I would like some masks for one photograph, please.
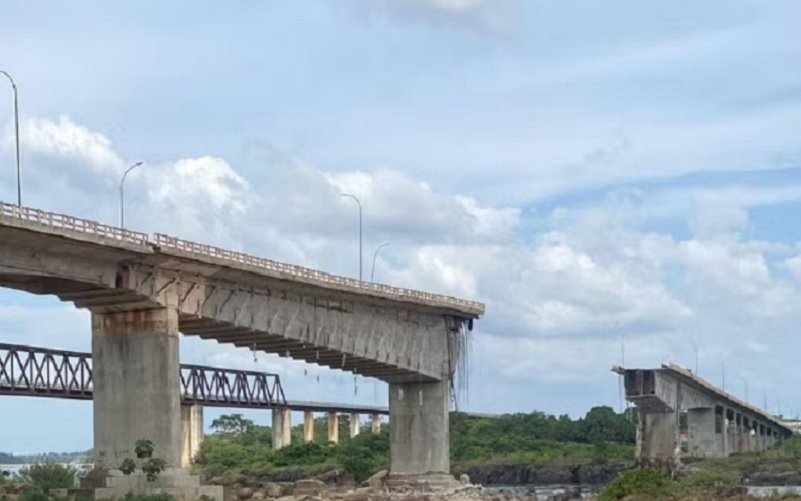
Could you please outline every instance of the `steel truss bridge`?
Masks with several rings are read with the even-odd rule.
[[[387,408],[318,402],[286,401],[279,375],[264,372],[218,368],[191,364],[180,364],[182,403],[214,407],[274,409],[279,408],[302,411],[337,412],[375,414],[388,414]],[[91,354],[87,353],[11,344],[0,343],[0,395],[57,398],[79,400],[93,400],[93,384]]]

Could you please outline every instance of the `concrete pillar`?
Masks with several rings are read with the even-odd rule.
[[[445,380],[436,382],[404,383],[393,383],[389,384],[390,438],[390,474],[396,476],[411,477],[434,473],[450,473],[449,452],[449,385]]]
[[[360,414],[356,413],[351,413],[350,416],[349,424],[350,438],[354,438],[359,435],[361,429]]]
[[[100,313],[92,312],[93,416],[95,466],[97,470],[116,469],[125,458],[135,458],[134,448],[136,441],[142,439],[151,440],[155,447],[154,456],[163,459],[169,467],[179,467],[181,463],[181,418],[178,325],[178,313],[176,308],[156,308],[146,310]]]
[[[181,412],[182,445],[181,450],[181,466],[187,468],[193,464],[194,460],[200,449],[204,438],[203,415],[203,407],[199,405],[181,405]]]
[[[743,416],[737,412],[735,420],[736,420],[735,430],[736,452],[741,453],[746,451],[745,430],[745,425]]]
[[[677,461],[679,456],[678,419],[676,412],[656,413],[639,412],[638,442],[636,449],[638,453],[637,459],[649,462]]]
[[[687,410],[688,430],[688,452],[691,457],[716,457],[720,456],[719,448],[716,439],[715,421],[716,417],[714,408],[696,408]]]
[[[333,412],[328,412],[328,441],[337,444],[339,441],[339,417],[337,413]]]
[[[304,442],[309,443],[314,441],[314,415],[312,411],[304,411],[304,426],[303,430]]]
[[[275,451],[291,444],[291,411],[288,409],[272,409],[272,446]]]
[[[371,429],[372,433],[376,434],[380,433],[381,429],[381,416],[377,414],[375,414],[371,416]]]

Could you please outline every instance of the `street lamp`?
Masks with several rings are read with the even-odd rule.
[[[359,212],[359,279],[361,282],[363,278],[362,253],[362,230],[363,226],[362,221],[362,205],[359,199],[355,195],[347,193],[342,193],[341,196],[351,198],[355,201],[358,206]]]
[[[374,280],[374,276],[376,261],[378,255],[381,250],[382,249],[391,244],[388,242],[384,243],[383,243],[377,247],[374,253],[372,262],[371,273],[370,281],[373,282]]]
[[[15,135],[16,157],[17,183],[17,205],[21,207],[21,186],[20,163],[19,134],[18,104],[17,87],[13,79],[10,74],[3,70],[0,70],[0,74],[5,75],[11,83],[13,92],[14,117],[15,125]]]
[[[124,228],[124,183],[127,176],[129,172],[130,172],[135,168],[142,165],[144,162],[140,161],[130,166],[122,176],[119,187],[120,203],[120,228]]]

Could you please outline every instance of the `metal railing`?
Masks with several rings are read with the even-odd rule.
[[[455,297],[357,280],[301,266],[284,263],[239,252],[156,233],[153,243],[156,247],[181,251],[190,254],[212,258],[283,274],[288,278],[298,278],[316,282],[325,285],[343,286],[358,291],[372,292],[394,300],[410,300],[447,306],[472,314],[479,315],[484,314],[484,305],[478,302],[460,299]],[[104,237],[139,245],[149,244],[149,239],[147,234],[104,224],[94,221],[17,205],[0,202],[0,218],[12,218],[34,223],[46,227],[60,229]]]
[[[419,301],[432,302],[450,305],[477,314],[483,314],[484,309],[483,304],[476,302],[453,297],[409,289],[362,281],[332,274],[318,270],[253,256],[243,253],[173,237],[164,234],[156,233],[154,237],[154,244],[160,247],[227,261],[242,265],[250,266],[295,277],[327,284],[337,285],[374,292],[400,300],[412,298]]]
[[[0,216],[18,219],[47,227],[66,230],[108,238],[141,245],[147,244],[149,239],[147,234],[101,223],[94,221],[42,210],[0,202]]]

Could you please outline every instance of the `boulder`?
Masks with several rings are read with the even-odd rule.
[[[462,473],[459,477],[459,480],[462,485],[470,485],[471,483],[470,478],[466,473]]]
[[[263,491],[259,490],[258,490],[253,493],[253,494],[251,499],[256,500],[262,500],[266,498],[267,497]]]
[[[316,496],[326,488],[326,484],[322,481],[314,479],[306,479],[295,482],[293,493],[296,497],[305,496]]]
[[[369,477],[363,484],[374,489],[379,489],[383,487],[386,478],[388,474],[388,470],[382,470]]]
[[[245,500],[249,499],[253,496],[254,492],[254,489],[250,487],[242,487],[238,489],[238,493],[237,495],[240,500]]]
[[[274,498],[279,498],[283,495],[284,489],[280,484],[274,482],[270,482],[263,485],[263,489],[264,493],[267,497]]]

